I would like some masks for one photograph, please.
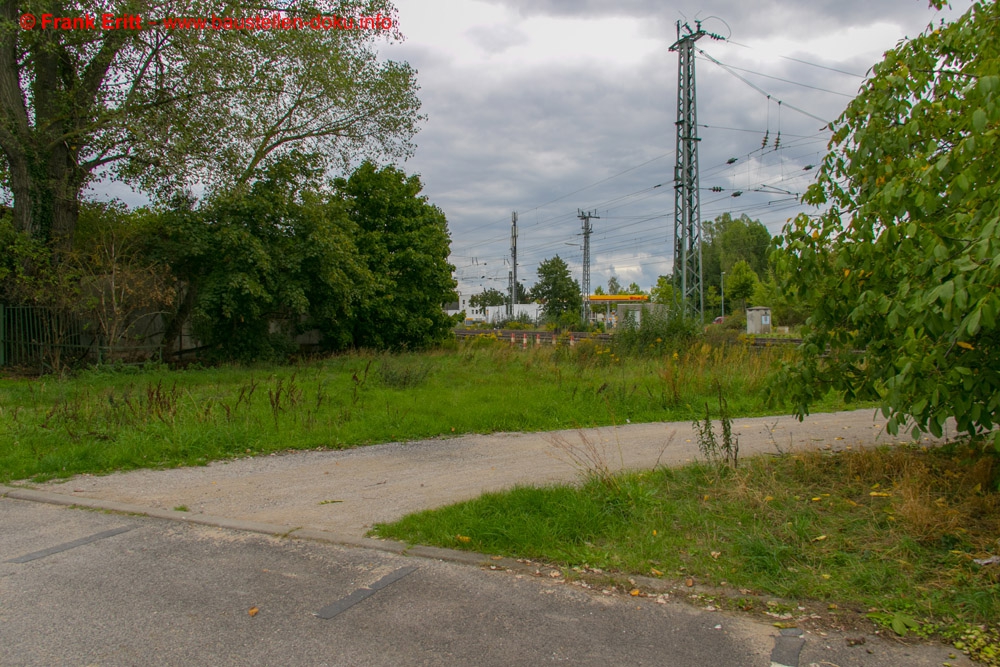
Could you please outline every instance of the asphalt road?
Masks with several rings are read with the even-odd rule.
[[[637,597],[568,583],[547,569],[534,576],[532,566],[476,565],[328,543],[318,533],[301,540],[213,526],[211,517],[201,517],[207,525],[128,514],[85,510],[0,496],[0,665],[290,665],[673,665],[714,667],[787,665],[860,666],[971,664],[942,646],[903,646],[870,635],[862,645],[851,646],[837,634],[778,637],[778,630],[765,624],[656,597]]]

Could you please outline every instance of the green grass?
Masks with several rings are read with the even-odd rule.
[[[762,388],[771,365],[787,351],[702,345],[643,358],[620,358],[607,349],[586,341],[574,347],[520,350],[484,337],[450,351],[395,355],[352,354],[287,367],[225,367],[200,370],[89,370],[68,378],[0,379],[0,481],[46,478],[138,468],[203,464],[215,460],[291,449],[336,448],[474,432],[533,431],[647,421],[693,419],[714,396],[712,388],[718,382],[729,399],[732,416],[767,415]],[[832,399],[817,409],[840,409],[843,403]]]
[[[963,630],[978,622],[996,625],[1000,617],[1000,567],[975,565],[972,560],[996,553],[1000,524],[1000,494],[993,492],[1000,467],[994,457],[965,446],[924,451],[904,449],[751,458],[738,470],[701,465],[617,475],[592,475],[579,486],[522,487],[375,526],[372,533],[385,538],[541,561],[574,568],[697,581],[791,599],[820,601],[864,613],[876,608],[873,618],[890,626],[894,619],[916,620],[925,633]]]

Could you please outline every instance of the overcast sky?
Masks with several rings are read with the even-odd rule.
[[[676,40],[676,21],[703,20],[703,29],[730,38],[725,42],[702,38],[696,46],[729,67],[728,71],[699,54],[696,64],[703,220],[728,212],[759,218],[774,235],[799,208],[795,196],[803,191],[824,154],[829,136],[822,126],[837,117],[884,51],[905,37],[919,34],[929,23],[965,12],[971,1],[955,0],[944,14],[928,9],[926,0],[681,0],[671,3],[642,0],[397,0],[404,43],[384,48],[386,56],[409,61],[417,70],[426,121],[416,138],[417,152],[402,168],[421,175],[428,198],[446,212],[452,236],[452,259],[462,292],[468,296],[491,286],[506,291],[512,210],[519,214],[518,276],[529,287],[535,282],[538,262],[559,254],[580,280],[582,253],[578,208],[597,212],[591,243],[592,288],[616,274],[624,285],[635,280],[646,290],[672,266],[677,55],[668,49]]]

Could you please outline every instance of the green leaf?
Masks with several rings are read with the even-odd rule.
[[[981,108],[975,110],[972,115],[972,125],[975,132],[981,134],[985,131],[987,122],[987,113]]]
[[[969,317],[967,327],[966,325],[966,330],[970,336],[974,336],[979,332],[982,313],[981,309],[975,309]]]

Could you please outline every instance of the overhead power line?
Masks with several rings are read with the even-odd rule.
[[[716,60],[714,62],[728,69],[749,73],[758,76],[794,85],[827,93],[841,96],[853,99],[855,95],[832,90],[808,84],[803,83],[780,77],[765,74],[748,69],[722,63]]]
[[[774,99],[784,106],[823,123],[828,126],[830,122],[813,114],[788,103],[778,99],[768,92],[747,79],[730,68],[730,67],[719,61],[702,49],[696,49],[700,54],[720,67],[769,99]]]
[[[814,67],[842,74],[862,79],[867,78],[863,75],[814,63],[804,60],[788,56],[780,56],[781,58]]]

